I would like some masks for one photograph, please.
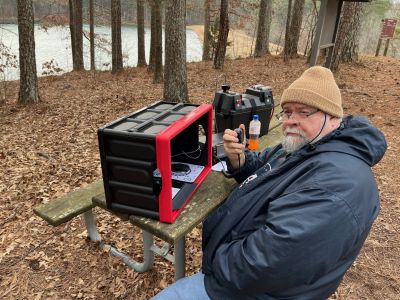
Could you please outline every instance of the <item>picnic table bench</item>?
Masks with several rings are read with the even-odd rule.
[[[107,210],[103,184],[101,179],[87,186],[71,192],[61,197],[40,205],[33,210],[35,214],[54,226],[62,224],[82,214],[90,240],[99,243],[100,248],[109,247],[111,254],[120,258],[129,267],[139,272],[146,272],[153,266],[154,254],[159,255],[174,264],[176,280],[185,276],[185,236],[200,223],[225,200],[236,184],[235,180],[226,178],[220,173],[212,170],[173,224],[164,223],[145,217],[123,214],[109,211],[122,220],[140,228],[143,234],[143,262],[139,263],[113,247],[104,243],[97,229],[93,210],[96,206]],[[267,145],[272,146],[280,142],[281,134],[280,123],[272,117],[268,134],[260,139],[261,150]],[[154,235],[165,242],[162,248],[154,244]],[[174,254],[169,253],[173,244]]]

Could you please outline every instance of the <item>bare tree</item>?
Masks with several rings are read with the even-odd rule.
[[[215,69],[219,69],[223,68],[225,59],[226,50],[229,31],[229,20],[228,9],[229,5],[228,0],[221,0],[220,15],[220,24],[219,28],[218,41],[216,49],[216,51],[214,59],[214,67]]]
[[[150,71],[154,71],[155,69],[156,50],[157,44],[156,18],[155,11],[156,0],[149,0],[151,9],[151,25],[150,34],[151,34],[150,41],[150,55],[148,69]]]
[[[75,71],[84,69],[83,52],[83,32],[82,9],[82,0],[69,0],[70,18],[71,45],[72,50],[73,68]]]
[[[145,55],[145,39],[144,18],[144,0],[137,0],[137,27],[138,47],[138,61],[137,66],[140,67],[145,66],[147,65]]]
[[[311,18],[311,19],[308,24],[309,30],[307,36],[306,43],[304,51],[304,56],[307,56],[307,63],[309,63],[311,58],[311,49],[312,49],[311,45],[312,41],[313,41],[317,23],[318,15],[317,0],[312,0],[312,11],[310,12]]]
[[[75,0],[70,0],[68,1],[69,5],[69,23],[71,40],[72,58],[73,62],[73,66],[74,68],[76,64],[75,61],[76,56],[75,45],[75,25],[74,21],[75,9]]]
[[[115,73],[123,69],[122,55],[121,34],[121,5],[120,0],[111,0],[111,8],[112,30],[112,73]]]
[[[95,70],[95,52],[94,33],[94,9],[93,4],[94,6],[94,0],[89,0],[89,13],[90,33],[90,68],[91,70]]]
[[[291,23],[289,33],[289,40],[288,55],[292,58],[297,56],[298,54],[298,45],[302,23],[305,0],[295,0],[293,10],[293,14],[291,19]]]
[[[186,26],[185,22],[186,0],[179,0],[175,1],[166,1],[165,35],[165,61],[164,84],[164,98],[166,101],[177,102],[188,102],[187,74],[186,63]]]
[[[335,45],[333,51],[332,58],[332,62],[327,62],[328,66],[334,71],[338,70],[340,62],[353,62],[358,60],[359,38],[361,19],[364,9],[363,3],[357,2],[344,2],[343,6],[339,25]]]
[[[210,14],[211,0],[204,0],[204,31],[203,46],[203,50],[202,61],[211,60],[211,45],[212,41],[211,32],[211,18]]]
[[[266,54],[270,54],[269,47],[269,37],[272,18],[272,0],[261,0],[260,3],[259,14],[257,34],[254,56],[258,57],[262,56]]]
[[[34,31],[34,20],[32,0],[17,0],[18,20],[19,44],[20,81],[20,85],[18,102],[23,104],[36,103],[40,101],[38,90],[36,65]]]
[[[288,14],[286,26],[285,40],[284,53],[284,61],[286,61],[290,58],[296,57],[298,54],[298,43],[300,35],[302,21],[305,2],[305,0],[295,0],[292,8],[292,0],[289,0],[288,7]]]
[[[288,2],[288,6],[286,24],[285,36],[284,53],[284,60],[285,62],[289,60],[290,39],[290,26],[291,22],[292,6],[292,0],[289,0]]]
[[[162,27],[161,6],[161,0],[155,0],[154,12],[155,16],[155,32],[156,36],[155,51],[155,66],[153,80],[154,83],[158,83],[162,82],[163,78],[162,52]]]

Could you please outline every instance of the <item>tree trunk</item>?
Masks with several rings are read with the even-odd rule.
[[[83,28],[82,5],[82,1],[80,0],[73,0],[74,2],[74,6],[73,4],[74,9],[73,11],[74,15],[73,19],[74,23],[74,29],[75,53],[75,57],[73,60],[73,70],[83,70],[84,68],[83,51]]]
[[[38,90],[35,51],[34,28],[34,20],[32,0],[17,0],[18,18],[19,46],[20,83],[18,102],[23,104],[36,103],[40,101]]]
[[[95,53],[94,34],[94,9],[93,5],[94,0],[89,0],[89,13],[90,33],[90,68],[91,70],[95,70]]]
[[[83,52],[82,19],[82,2],[78,0],[69,0],[69,10],[70,22],[71,44],[72,53],[73,69],[75,71],[82,70],[84,69]]]
[[[311,59],[312,41],[313,41],[317,23],[318,15],[317,3],[315,2],[318,0],[312,0],[313,9],[311,13],[312,15],[310,27],[309,31],[308,31],[306,44],[304,52],[304,56],[307,56],[307,63],[309,64]]]
[[[148,69],[150,71],[154,71],[155,69],[156,50],[157,44],[157,35],[156,26],[155,5],[155,1],[157,0],[150,0],[151,12],[151,24],[150,51],[150,55]]]
[[[284,60],[285,62],[289,60],[290,39],[290,26],[291,22],[292,6],[292,0],[289,0],[288,3],[288,7],[286,25],[285,35],[284,54]]]
[[[179,0],[175,1],[166,1],[165,34],[165,61],[164,84],[164,100],[174,102],[188,102],[187,74],[186,63],[186,26],[185,22],[186,4],[186,0]]]
[[[266,54],[270,54],[269,47],[269,38],[272,16],[272,0],[261,0],[260,4],[259,15],[256,43],[254,55],[256,57],[262,56]]]
[[[112,73],[115,73],[123,69],[122,57],[121,34],[121,5],[120,0],[111,0],[111,7],[112,29]]]
[[[348,37],[344,46],[341,57],[341,62],[354,62],[358,61],[359,55],[358,57],[359,49],[359,40],[361,25],[361,21],[364,10],[364,3],[358,2],[351,2],[353,9],[353,15],[351,24],[351,28],[348,33]]]
[[[301,27],[302,23],[305,0],[295,0],[293,10],[293,14],[291,20],[289,40],[288,54],[290,58],[293,58],[298,56],[298,44],[300,36]]]
[[[155,3],[155,25],[156,37],[155,66],[153,79],[153,83],[161,83],[163,80],[163,76],[162,55],[162,27],[161,6],[161,2],[160,0],[156,0]]]
[[[138,47],[138,61],[137,66],[140,67],[145,66],[147,65],[145,55],[145,39],[144,18],[144,0],[137,0],[137,27]]]
[[[223,68],[224,64],[225,56],[226,52],[227,42],[229,31],[229,24],[228,7],[229,5],[228,0],[221,0],[220,17],[220,22],[218,40],[216,51],[214,59],[214,67],[215,69],[219,69]]]
[[[334,48],[330,67],[333,71],[337,71],[341,62],[354,62],[358,60],[359,40],[359,34],[361,22],[361,17],[363,13],[364,7],[363,3],[355,2],[344,2],[343,6]]]
[[[75,33],[75,20],[74,22],[75,16],[74,18],[75,12],[75,0],[69,0],[69,25],[70,29],[71,45],[72,54],[73,68],[75,70],[76,61],[75,63],[76,58]]]
[[[203,51],[202,60],[204,61],[211,60],[211,21],[210,12],[211,0],[205,0],[204,3],[204,32],[203,47]]]

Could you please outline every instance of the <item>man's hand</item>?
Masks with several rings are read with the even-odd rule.
[[[224,147],[225,152],[233,168],[236,169],[243,166],[245,162],[245,156],[243,152],[246,144],[245,130],[245,126],[241,123],[240,127],[243,131],[243,143],[239,143],[238,136],[234,130],[228,129],[225,130],[223,135]]]

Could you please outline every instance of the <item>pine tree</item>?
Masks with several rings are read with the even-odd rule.
[[[178,0],[174,1],[166,1],[165,34],[165,60],[164,83],[164,98],[166,101],[177,102],[188,102],[187,74],[186,61],[186,26],[185,22],[186,0]]]
[[[32,0],[17,0],[18,18],[19,46],[20,79],[20,85],[18,102],[23,104],[36,103],[40,101],[38,90],[36,65],[35,50],[34,27],[34,18]]]

